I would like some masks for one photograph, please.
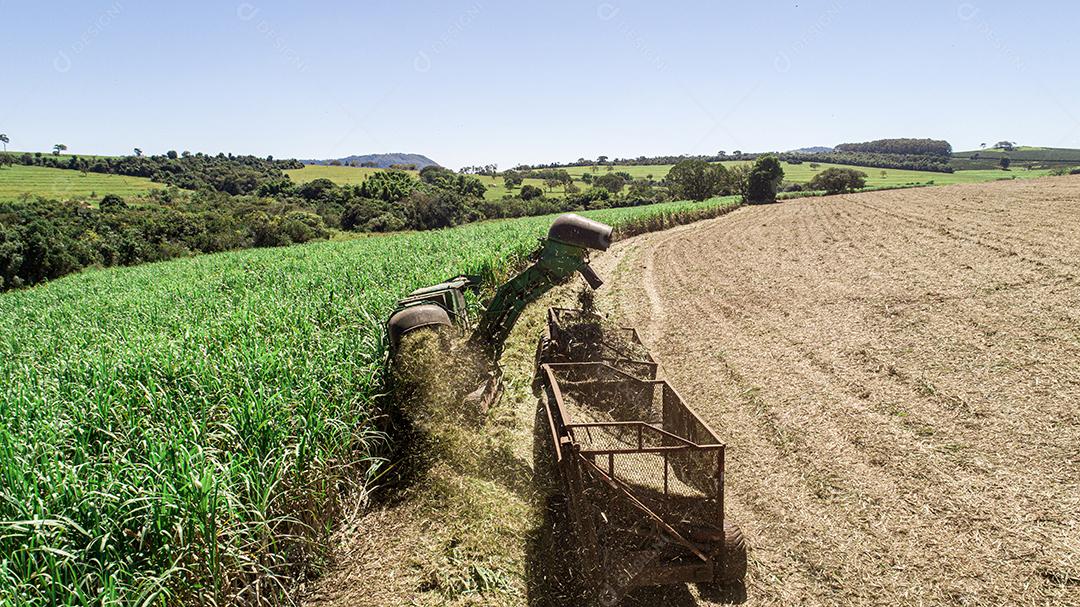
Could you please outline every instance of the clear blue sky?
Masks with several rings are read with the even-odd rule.
[[[947,138],[959,150],[1007,138],[1025,144],[1080,147],[1080,43],[1076,34],[1080,5],[1072,2],[925,1],[639,2],[629,0],[514,2],[492,0],[304,3],[273,0],[162,2],[127,0],[40,1],[0,0],[3,94],[0,98],[0,127],[16,150],[48,150],[54,142],[66,143],[74,153],[161,153],[169,149],[317,158],[390,151],[420,152],[449,167],[496,162],[501,166],[589,157],[776,150],[898,136]]]

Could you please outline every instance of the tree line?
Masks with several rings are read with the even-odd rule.
[[[843,143],[835,146],[835,151],[875,154],[883,154],[913,156],[934,156],[948,158],[952,155],[952,145],[943,140],[907,138],[895,138],[893,139],[881,139],[867,142],[855,143]]]
[[[0,154],[0,161],[39,166],[146,177],[172,186],[150,194],[136,206],[110,194],[95,206],[85,201],[58,201],[30,198],[0,205],[0,290],[37,283],[90,266],[130,265],[201,253],[297,243],[328,237],[332,229],[375,232],[445,228],[479,220],[651,204],[672,199],[703,200],[714,196],[740,195],[749,203],[774,201],[784,179],[780,160],[801,161],[793,155],[754,155],[755,163],[730,167],[715,162],[712,157],[680,157],[663,180],[639,179],[608,164],[605,171],[584,174],[585,187],[579,187],[564,168],[547,167],[505,171],[501,175],[510,193],[499,199],[488,199],[486,185],[473,174],[497,171],[493,164],[458,173],[436,166],[427,166],[418,174],[397,170],[377,171],[359,185],[339,185],[323,178],[297,185],[282,171],[302,166],[298,161],[225,154],[211,155],[168,152],[163,155],[107,158],[29,154]],[[548,197],[542,188],[522,183],[525,178],[541,179],[548,190],[563,186],[564,197]],[[811,154],[813,160],[831,161],[828,154]],[[837,152],[850,156],[876,156],[865,152]],[[718,157],[732,159],[723,151]]]
[[[81,201],[59,201],[36,198],[0,204],[0,291],[34,284],[92,266],[102,267],[132,265],[184,256],[254,247],[286,245],[324,238],[329,234],[322,219],[306,208],[256,196],[236,196],[215,192],[183,192],[173,188],[150,192],[147,204],[131,205],[116,195],[105,195],[96,208]]]
[[[700,158],[686,159],[678,162],[671,168],[664,181],[673,198],[701,201],[716,196],[740,195],[745,203],[754,204],[774,202],[778,191],[783,181],[784,173],[779,158],[775,155],[767,154],[761,156],[752,164],[745,164],[728,167],[722,164],[707,162]]]
[[[303,164],[296,160],[275,160],[271,157],[241,156],[221,153],[214,155],[169,152],[163,155],[142,156],[141,149],[137,155],[116,157],[68,156],[50,155],[39,153],[3,154],[5,164],[16,164],[75,170],[87,172],[143,177],[162,183],[190,190],[206,189],[235,195],[252,194],[267,182],[287,179],[284,170],[302,168]]]
[[[801,153],[790,152],[779,155],[782,160],[793,163],[806,162],[818,162],[876,168],[912,170],[933,172],[952,173],[955,169],[950,164],[950,158],[934,155],[912,155],[860,152],[835,151],[831,152]]]

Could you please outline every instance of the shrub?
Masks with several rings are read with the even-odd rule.
[[[299,195],[308,201],[321,200],[330,196],[337,188],[336,184],[325,178],[319,178],[306,183],[300,186],[298,190]]]
[[[1075,175],[1080,174],[1080,167],[1060,167],[1054,169],[1050,171],[1049,175],[1056,176]]]
[[[528,184],[522,186],[520,193],[520,197],[526,201],[541,197],[543,196],[543,191],[539,187]]]
[[[404,219],[393,213],[389,212],[384,212],[368,221],[364,226],[364,231],[377,232],[388,232],[401,230],[406,227],[406,223]]]
[[[819,173],[812,178],[808,185],[813,190],[823,190],[829,194],[842,193],[865,187],[866,173],[852,169],[833,167]]]
[[[450,227],[473,220],[477,218],[473,211],[472,199],[452,191],[444,190],[439,190],[432,193],[417,191],[412,193],[401,204],[407,224],[410,228],[422,230]]]
[[[326,239],[329,235],[323,224],[323,219],[316,214],[305,211],[295,211],[286,215],[281,222],[281,231],[286,234],[293,243],[305,243],[315,239]]]
[[[104,196],[99,204],[99,208],[103,211],[113,211],[125,209],[128,206],[121,196],[113,194],[108,194]]]

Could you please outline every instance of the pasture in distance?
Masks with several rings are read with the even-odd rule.
[[[975,183],[1011,179],[1026,179],[1046,176],[1050,169],[1029,169],[1018,167],[1005,171],[997,168],[959,171],[951,173],[880,168],[805,162],[798,164],[783,162],[784,181],[794,183],[806,184],[818,173],[832,167],[851,168],[864,172],[867,176],[866,183],[868,188],[879,188],[912,185],[945,185],[959,183]],[[287,170],[286,174],[296,183],[305,183],[322,177],[338,184],[361,184],[369,175],[386,169],[317,165],[307,165],[301,169]],[[667,175],[673,165],[613,165],[610,170],[629,174],[636,179],[650,179],[659,182]],[[485,199],[498,200],[508,194],[519,192],[506,189],[502,176],[475,175],[487,188]],[[600,176],[608,172],[608,165],[564,167],[574,180],[574,184],[583,190],[589,187],[582,179],[585,174]],[[541,179],[528,178],[522,183],[541,188],[549,196],[560,197],[566,195],[562,187],[556,187],[549,191]],[[752,163],[749,161],[724,161],[724,165],[729,167]]]
[[[73,170],[33,166],[14,165],[0,169],[0,200],[16,200],[25,195],[61,200],[95,198],[99,199],[106,194],[114,194],[124,197],[135,197],[143,195],[152,190],[164,188],[164,185],[145,178],[89,172],[85,173]]]

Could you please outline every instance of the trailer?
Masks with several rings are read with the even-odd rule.
[[[616,605],[635,587],[692,582],[708,586],[740,586],[746,571],[746,546],[738,526],[725,519],[723,493],[725,446],[666,380],[642,378],[602,362],[541,363],[542,388],[537,416],[537,468],[550,477],[549,503],[566,505],[565,532],[576,541],[575,553],[561,556],[573,560],[585,587],[593,589],[591,600],[606,607]]]
[[[545,363],[582,362],[603,362],[643,379],[656,379],[659,366],[642,341],[636,329],[629,327],[608,327],[598,314],[577,309],[561,307],[550,307],[547,312],[547,331],[538,342],[536,357],[536,374],[534,380],[534,392],[542,379],[539,368]]]

